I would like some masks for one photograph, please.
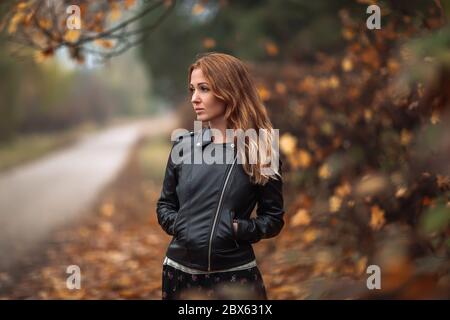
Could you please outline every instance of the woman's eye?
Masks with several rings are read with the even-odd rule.
[[[204,87],[201,88],[203,92],[204,90],[205,92],[208,91],[208,88]]]

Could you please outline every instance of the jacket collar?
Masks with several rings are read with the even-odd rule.
[[[195,135],[195,146],[198,147],[202,146],[203,147],[211,143],[212,141],[212,136],[211,131],[209,125],[208,127],[202,128],[202,129],[197,131]]]

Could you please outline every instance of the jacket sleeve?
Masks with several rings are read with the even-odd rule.
[[[236,235],[237,240],[249,241],[251,243],[255,243],[263,239],[272,238],[279,234],[284,225],[284,209],[282,189],[283,188],[282,169],[281,167],[282,163],[280,158],[279,171],[281,175],[274,178],[270,178],[268,182],[263,186],[259,185],[258,188],[256,218],[244,219],[237,219],[237,223],[238,223]]]
[[[174,224],[179,208],[179,202],[178,197],[176,191],[176,187],[178,183],[178,178],[177,173],[176,166],[173,162],[171,156],[174,145],[175,147],[176,141],[172,146],[167,163],[162,189],[159,200],[157,202],[157,216],[158,222],[166,233],[173,236],[174,234]]]

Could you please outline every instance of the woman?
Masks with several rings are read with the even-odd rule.
[[[278,142],[264,106],[246,67],[240,60],[230,55],[212,52],[201,55],[189,68],[188,79],[191,101],[198,120],[208,122],[208,127],[179,136],[174,143],[167,165],[161,194],[157,204],[157,220],[165,232],[173,237],[166,254],[163,265],[162,299],[185,299],[195,297],[214,299],[232,298],[267,299],[264,282],[256,263],[252,243],[278,235],[284,225],[281,165],[278,155],[278,148],[274,148],[274,142]],[[225,161],[195,161],[198,154],[224,160]],[[259,137],[242,134],[252,129],[259,131]],[[228,135],[230,129],[242,129],[240,134]],[[249,216],[257,204],[256,217]],[[224,153],[226,159],[220,158]],[[268,159],[271,166],[267,167]]]

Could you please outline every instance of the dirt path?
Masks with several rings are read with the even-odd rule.
[[[150,135],[155,135],[167,129],[173,121],[169,116],[155,119],[146,119],[117,127],[86,137],[74,146],[67,149],[52,153],[39,160],[17,168],[0,175],[0,269],[11,267],[46,238],[51,231],[63,225],[70,224],[85,208],[89,207],[98,196],[100,191],[113,180],[123,167],[130,151],[133,146],[143,134]]]

